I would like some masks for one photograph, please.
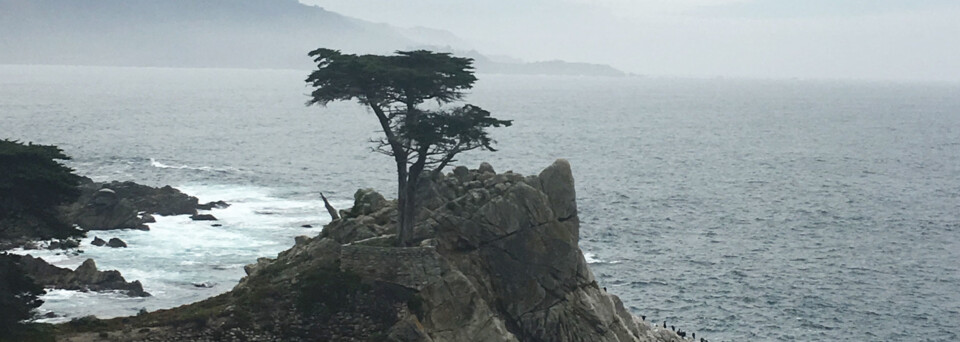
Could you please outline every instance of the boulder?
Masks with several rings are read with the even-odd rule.
[[[482,162],[479,167],[477,171],[481,174],[486,173],[497,174],[492,166],[492,165],[486,162]]]
[[[106,246],[113,248],[126,248],[127,244],[122,240],[118,238],[111,238],[106,244]]]
[[[576,194],[570,163],[564,159],[559,159],[545,169],[539,174],[540,188],[550,199],[550,206],[557,218],[561,220],[570,219],[577,215]]]
[[[190,218],[195,221],[216,221],[217,219],[216,217],[210,214],[197,214],[190,216]]]
[[[146,223],[154,223],[156,222],[156,218],[153,215],[146,213],[142,215],[141,218],[140,222],[145,224]]]
[[[381,194],[372,189],[358,189],[354,195],[354,206],[346,214],[347,217],[358,217],[358,216],[370,214],[382,209],[387,206],[388,202]]]
[[[103,246],[107,244],[107,242],[100,238],[95,236],[94,240],[91,243],[92,245],[97,246]]]

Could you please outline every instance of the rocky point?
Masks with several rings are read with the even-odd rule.
[[[460,166],[451,173],[423,182],[420,192],[421,205],[414,234],[416,247],[395,247],[396,204],[371,190],[358,190],[353,208],[340,211],[340,218],[329,223],[318,237],[297,237],[295,245],[273,259],[263,258],[245,268],[248,275],[230,292],[192,305],[125,318],[84,324],[65,325],[62,340],[80,341],[98,334],[125,340],[162,341],[184,340],[209,341],[412,341],[683,341],[676,333],[642,321],[628,312],[618,297],[599,287],[578,246],[580,224],[573,176],[568,161],[558,160],[537,175],[525,176],[510,172],[496,173],[488,163],[473,171]]]

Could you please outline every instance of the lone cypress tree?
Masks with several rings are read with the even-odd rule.
[[[471,88],[477,79],[473,74],[472,59],[423,50],[398,52],[390,56],[344,54],[336,50],[321,48],[308,53],[318,65],[305,81],[315,88],[307,105],[325,105],[331,101],[356,99],[360,103],[369,107],[376,116],[384,134],[374,150],[394,158],[397,167],[399,216],[398,229],[398,244],[403,247],[410,243],[417,205],[416,192],[424,171],[429,169],[430,175],[436,175],[461,152],[476,149],[494,151],[493,142],[485,130],[489,127],[511,126],[512,121],[493,118],[488,111],[470,104],[448,108],[444,106],[463,99],[463,91]],[[438,105],[436,109],[426,109],[421,106],[426,101],[435,101]]]

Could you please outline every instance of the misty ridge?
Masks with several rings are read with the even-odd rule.
[[[549,74],[623,76],[623,72],[605,65],[556,61],[528,63],[506,57],[486,56],[470,49],[468,44],[450,32],[420,27],[400,28],[353,18],[292,0],[0,0],[0,64],[31,64],[166,67],[204,67],[270,69],[309,69],[312,63],[305,53],[320,46],[356,53],[386,54],[399,50],[424,49],[454,53],[475,59],[478,72],[512,74]]]

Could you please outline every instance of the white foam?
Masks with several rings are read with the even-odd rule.
[[[604,262],[602,260],[598,259],[595,253],[585,252],[583,254],[585,259],[588,264],[593,264],[600,263]]]
[[[244,274],[243,266],[255,262],[258,257],[272,257],[293,245],[293,237],[301,235],[316,236],[329,219],[318,194],[297,195],[303,198],[281,198],[273,195],[271,189],[259,187],[218,185],[194,185],[179,187],[183,192],[196,196],[203,202],[222,200],[231,204],[228,208],[203,211],[217,217],[219,221],[193,221],[187,216],[156,216],[156,222],[149,224],[151,231],[132,230],[91,231],[81,242],[83,253],[78,256],[68,255],[55,255],[55,251],[15,251],[19,254],[30,253],[56,263],[62,267],[74,268],[87,258],[95,259],[100,270],[117,269],[129,281],[139,280],[152,297],[140,298],[132,302],[129,297],[112,293],[96,294],[54,290],[42,297],[46,302],[40,309],[70,316],[43,320],[60,321],[92,314],[101,317],[112,317],[136,314],[141,307],[151,310],[173,307],[207,298],[230,290]],[[105,240],[116,237],[127,242],[128,248],[95,247],[90,244],[95,236]],[[215,284],[208,288],[193,286],[197,283]],[[349,200],[336,201],[337,205],[349,205]],[[301,228],[306,223],[315,228]]]
[[[181,169],[192,170],[205,171],[226,172],[237,171],[233,170],[224,168],[218,168],[207,166],[203,166],[197,167],[185,165],[174,166],[165,164],[158,161],[153,158],[150,158],[150,162],[151,166],[158,168],[165,169]]]
[[[617,264],[622,262],[617,260],[613,261],[609,261],[601,259],[594,253],[588,252],[584,252],[583,254],[585,259],[588,264]]]

